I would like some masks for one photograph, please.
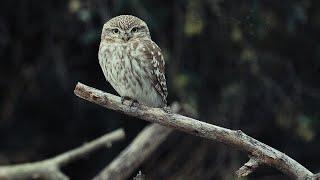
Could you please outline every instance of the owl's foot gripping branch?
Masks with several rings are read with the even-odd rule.
[[[239,130],[232,130],[214,125],[174,113],[168,113],[159,108],[153,108],[142,105],[138,105],[134,109],[125,103],[121,103],[121,98],[117,96],[107,93],[85,85],[81,83],[78,83],[75,88],[74,92],[78,97],[97,104],[105,108],[113,110],[148,121],[152,123],[156,123],[171,128],[204,138],[220,142],[247,153],[250,159],[236,173],[237,177],[246,176],[252,172],[261,165],[267,165],[275,168],[294,179],[315,179],[319,178],[317,174],[314,174],[296,161],[285,154],[251,137]]]

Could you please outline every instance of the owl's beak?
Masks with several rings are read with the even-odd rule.
[[[131,37],[132,36],[128,33],[124,33],[122,37],[122,38],[124,41],[128,41]]]

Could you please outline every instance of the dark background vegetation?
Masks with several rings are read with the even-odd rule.
[[[125,142],[117,143],[110,149],[105,149],[67,166],[64,170],[73,179],[89,179],[111,161],[135,136],[147,123],[100,107],[77,98],[73,93],[74,86],[78,81],[109,92],[116,93],[105,80],[98,63],[97,55],[100,38],[100,32],[104,22],[111,17],[122,14],[133,14],[145,20],[151,29],[152,37],[163,50],[167,64],[167,74],[169,94],[169,102],[178,101],[185,103],[198,114],[201,120],[232,129],[240,129],[255,138],[284,152],[314,172],[320,172],[320,121],[320,0],[287,0],[277,1],[241,0],[237,1],[225,0],[163,0],[159,1],[137,0],[128,1],[120,0],[46,0],[39,1],[5,0],[0,2],[0,165],[35,161],[50,157],[80,145],[116,128],[125,127],[128,136]],[[176,132],[140,168],[149,179],[233,179],[233,172],[247,160],[246,155],[226,146],[199,138]],[[285,177],[275,170],[265,167],[249,177],[256,179],[281,179]]]

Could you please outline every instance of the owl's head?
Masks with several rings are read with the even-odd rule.
[[[145,22],[142,20],[134,16],[130,15],[121,15],[113,18],[106,22],[103,27],[101,38],[103,40],[116,42],[125,43],[132,40],[139,38],[150,38],[150,33],[148,28]]]

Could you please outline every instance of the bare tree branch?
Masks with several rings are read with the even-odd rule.
[[[320,180],[320,173],[318,173],[316,174],[312,177],[314,180]]]
[[[238,170],[236,171],[236,175],[239,177],[243,177],[248,175],[254,171],[255,169],[259,167],[259,161],[255,160],[255,158],[250,158],[250,160],[246,163]]]
[[[136,137],[129,146],[124,149],[119,156],[118,156],[106,167],[93,179],[98,180],[111,179],[116,180],[121,179],[125,179],[129,178],[134,171],[147,159],[151,156],[154,151],[158,148],[160,144],[166,140],[173,130],[173,129],[162,126],[158,124],[151,124],[144,128]],[[171,105],[171,111],[174,112],[185,111],[185,108],[176,102]],[[141,178],[138,173],[136,179]],[[141,170],[140,174],[141,176]]]
[[[247,135],[240,130],[232,130],[214,125],[181,115],[167,112],[158,108],[151,108],[143,105],[139,105],[131,108],[126,100],[122,105],[120,97],[98,90],[80,83],[78,83],[74,91],[77,96],[89,101],[110,109],[154,123],[156,123],[182,131],[190,134],[220,142],[234,147],[249,154],[249,156],[254,157],[259,164],[264,164],[275,168],[295,179],[309,179],[313,177],[313,173],[297,162],[285,154],[251,137]]]
[[[112,143],[120,140],[124,139],[125,135],[123,129],[118,129],[101,137],[72,150],[69,151],[52,158],[36,162],[13,165],[4,166],[0,166],[0,180],[15,179],[37,179],[60,180],[68,180],[69,178],[61,172],[60,168],[65,165],[78,159],[83,157],[88,154],[102,147],[111,147]]]
[[[132,142],[129,146],[124,149],[114,160],[95,177],[94,180],[107,180],[105,179],[120,180],[127,179],[131,175],[157,148],[167,137],[173,130],[169,128],[162,126],[158,124],[151,124],[144,128]]]

